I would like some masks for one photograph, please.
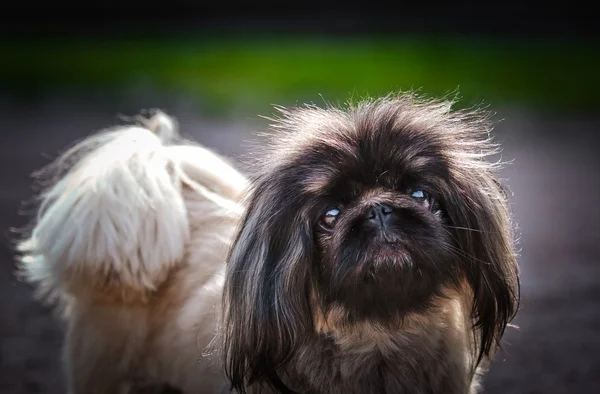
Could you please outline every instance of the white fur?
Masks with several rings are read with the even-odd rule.
[[[17,246],[21,254],[20,268],[26,280],[34,284],[45,301],[61,301],[57,304],[68,324],[64,352],[69,394],[135,393],[140,386],[167,383],[188,393],[213,393],[228,388],[219,363],[209,350],[217,327],[225,258],[244,210],[239,201],[247,183],[245,177],[224,159],[204,147],[174,140],[177,136],[175,120],[159,112],[150,119],[139,119],[141,124],[118,127],[87,137],[62,155],[49,168],[56,173],[50,187],[42,194],[39,212],[30,236]]]
[[[108,286],[106,281],[118,281],[118,286],[137,292],[153,291],[165,280],[169,271],[183,259],[190,236],[190,223],[182,192],[184,186],[192,188],[207,199],[218,200],[217,205],[226,206],[228,200],[237,198],[245,183],[245,178],[212,152],[197,146],[167,146],[162,142],[176,134],[174,120],[160,112],[142,125],[128,125],[100,132],[81,141],[59,158],[52,166],[59,172],[65,167],[70,168],[53,186],[43,193],[37,221],[30,237],[17,246],[23,255],[21,266],[28,279],[40,283],[42,292],[51,293],[58,289],[71,291],[84,274],[87,279],[96,278],[98,286]]]

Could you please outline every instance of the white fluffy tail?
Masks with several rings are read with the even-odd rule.
[[[142,124],[123,126],[100,132],[81,141],[56,160],[50,167],[57,174],[54,184],[41,195],[41,203],[31,236],[17,245],[21,255],[20,269],[28,281],[36,283],[43,296],[70,294],[78,296],[86,294],[135,299],[144,298],[166,280],[168,274],[183,258],[190,235],[190,228],[182,188],[207,173],[213,175],[204,177],[218,185],[223,183],[228,192],[236,195],[241,184],[235,180],[228,187],[227,182],[218,182],[214,169],[203,167],[202,162],[188,163],[195,158],[178,155],[168,144],[177,134],[175,120],[158,111],[151,119],[140,119]]]

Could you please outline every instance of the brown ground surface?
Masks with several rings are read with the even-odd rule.
[[[600,393],[600,309],[600,220],[598,199],[600,195],[599,158],[596,146],[600,117],[582,115],[544,114],[497,109],[503,120],[496,129],[496,134],[505,144],[504,160],[515,159],[504,173],[514,194],[514,211],[521,230],[522,308],[515,322],[520,328],[508,330],[504,343],[504,349],[485,381],[486,393]],[[58,394],[64,392],[60,361],[62,329],[50,311],[32,300],[31,288],[14,278],[9,228],[24,226],[25,218],[17,214],[21,201],[30,197],[30,173],[74,140],[116,122],[116,113],[135,114],[141,107],[156,106],[166,108],[180,118],[183,133],[228,155],[238,155],[248,151],[245,142],[260,123],[256,118],[241,122],[211,121],[199,118],[185,99],[180,97],[155,99],[140,92],[130,95],[95,97],[88,95],[59,95],[33,101],[0,95],[0,227],[3,236],[0,248],[0,393],[37,393]]]

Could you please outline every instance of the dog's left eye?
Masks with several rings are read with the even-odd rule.
[[[426,207],[429,207],[433,205],[433,201],[430,195],[425,191],[421,189],[417,189],[413,191],[410,194],[412,198],[413,198],[419,202],[423,203]]]
[[[421,200],[427,198],[427,193],[422,190],[418,189],[420,190],[416,190],[411,193],[411,197]]]

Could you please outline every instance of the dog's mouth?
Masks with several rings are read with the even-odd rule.
[[[382,242],[372,246],[363,260],[357,265],[356,269],[358,274],[363,273],[376,274],[382,271],[386,271],[402,269],[406,269],[412,265],[412,260],[408,248],[400,242]]]
[[[452,267],[451,261],[439,254],[435,255],[435,250],[427,248],[426,244],[413,243],[407,238],[392,241],[380,239],[373,239],[361,248],[346,248],[345,260],[338,261],[330,272],[326,271],[322,278],[322,293],[326,304],[337,303],[347,309],[354,320],[373,319],[384,322],[408,312],[420,310],[426,307],[429,301],[447,281],[452,279],[451,273],[445,270]]]

